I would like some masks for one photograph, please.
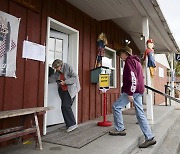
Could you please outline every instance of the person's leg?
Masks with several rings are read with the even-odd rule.
[[[128,96],[126,93],[122,93],[120,97],[118,99],[113,105],[112,108],[113,112],[114,120],[115,129],[119,131],[121,131],[125,129],[123,121],[122,112],[122,108],[123,108],[129,103]]]
[[[143,109],[142,100],[142,94],[136,93],[133,95],[134,101],[134,103],[136,115],[138,121],[138,125],[139,124],[142,131],[145,137],[145,140],[149,140],[153,138],[155,136],[153,135],[148,122]]]
[[[61,106],[62,112],[64,119],[65,122],[67,127],[70,127],[76,124],[76,123],[73,112],[71,106],[72,108],[72,104],[73,102],[70,96],[68,91],[60,91],[60,96],[62,101],[62,105]]]

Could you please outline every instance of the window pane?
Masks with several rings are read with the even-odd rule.
[[[102,57],[102,66],[112,67],[112,59],[110,59],[106,57]]]
[[[55,52],[55,59],[58,59],[63,60],[63,53],[61,52]]]
[[[124,66],[124,64],[123,60],[120,60],[121,64],[121,68],[125,67]]]
[[[106,56],[102,57],[102,66],[112,67],[111,68],[113,67],[114,69],[115,65],[114,56],[114,52],[110,51],[106,49],[105,50],[105,55]]]
[[[114,71],[112,70],[110,70],[110,86],[114,86]]]
[[[54,51],[49,51],[48,59],[48,63],[51,64],[53,63],[54,59]]]
[[[62,52],[63,50],[63,49],[62,46],[63,48],[62,42],[63,44],[63,40],[57,39],[56,40],[56,51]]]
[[[49,50],[54,51],[55,43],[55,39],[53,38],[49,38]]]

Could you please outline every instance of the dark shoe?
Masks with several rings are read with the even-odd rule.
[[[109,135],[119,136],[117,135],[121,136],[125,136],[126,134],[126,133],[125,129],[121,131],[119,131],[115,129],[114,129],[110,131],[109,130]]]
[[[145,140],[145,142],[139,145],[139,148],[146,148],[152,145],[156,144],[156,140],[153,138],[150,140]]]

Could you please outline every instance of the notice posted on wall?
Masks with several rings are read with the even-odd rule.
[[[45,59],[45,46],[35,43],[25,40],[24,39],[23,46],[23,53],[22,57],[25,58],[34,60],[43,61],[44,63]]]
[[[20,21],[20,18],[13,16],[4,12],[0,11],[0,76],[9,77],[16,77],[16,62],[18,37]]]

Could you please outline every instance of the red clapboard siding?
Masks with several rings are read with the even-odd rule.
[[[83,111],[82,121],[85,121],[89,119],[89,105],[90,101],[89,103],[90,94],[89,90],[90,84],[90,70],[89,72],[90,65],[89,67],[90,59],[90,32],[91,34],[90,27],[90,20],[88,18],[84,18],[84,26],[83,33],[84,31],[83,42],[83,51],[82,55],[83,59],[82,58],[83,72],[83,80],[82,84],[83,88],[83,102],[82,113]]]
[[[40,62],[39,65],[39,76],[38,83],[39,81],[38,96],[39,96],[38,99],[38,106],[40,107],[44,105],[44,80],[41,80],[45,78],[45,63]],[[40,44],[45,45],[46,45],[46,38],[47,22],[46,11],[43,9],[42,10],[42,14],[40,18],[40,34],[41,32],[40,39]],[[45,4],[46,5],[44,1],[43,0],[42,7],[42,8],[45,8]]]
[[[38,97],[39,82],[38,84],[39,78],[39,63],[43,63],[42,62],[31,60],[27,59],[29,60],[25,60],[25,77],[24,94],[24,108],[38,106]],[[32,41],[33,42],[40,43],[40,22],[41,16],[37,13],[30,10],[28,10],[27,15],[27,32],[28,40]],[[36,28],[33,28],[34,27]]]
[[[23,89],[23,80],[21,80],[22,74],[20,77],[15,80],[11,78],[0,77],[0,111],[5,110],[15,109],[22,108],[22,101],[23,93],[22,95]],[[3,0],[1,1],[0,10],[8,13],[9,10],[9,13],[18,16],[16,17],[21,17],[17,14],[20,13],[15,11],[16,9],[20,9],[21,7],[10,2],[6,0]],[[18,120],[18,118],[11,118],[7,121],[3,120],[0,121],[0,128],[6,128],[14,125],[17,124]],[[12,143],[12,141],[7,141],[9,142],[1,143],[0,146],[6,145]],[[22,9],[20,14],[24,14],[23,9]],[[20,75],[21,73],[17,71],[17,75]],[[17,58],[18,56],[18,51],[17,53]],[[20,49],[18,46],[18,50]],[[20,31],[22,30],[21,28]],[[19,39],[20,41],[20,36]],[[15,9],[12,9],[13,8]]]
[[[93,20],[91,22],[91,45],[90,50],[91,48],[90,55],[90,69],[93,69],[95,65],[96,53],[95,51],[97,50],[96,43],[95,39],[96,40],[97,39],[96,34],[96,22],[97,21]],[[94,84],[90,84],[90,101],[89,99],[90,103],[90,117],[88,118],[92,119],[95,118],[96,104],[96,85]]]
[[[111,112],[111,106],[110,102],[111,102],[110,98],[110,94],[107,94],[107,114],[110,114]]]
[[[101,32],[105,32],[103,33],[107,34],[107,21],[105,20],[103,21],[101,21]]]
[[[22,57],[22,47],[23,41],[25,37],[26,29],[26,10],[25,8],[21,6],[16,4],[16,3],[10,1],[9,6],[9,10],[10,14],[15,15],[13,16],[19,17],[21,18],[19,30],[18,44],[17,53],[17,67],[16,74],[17,78],[16,79],[12,79],[12,82],[10,88],[12,89],[8,89],[6,95],[5,93],[5,98],[9,96],[10,99],[11,97],[11,101],[5,100],[8,102],[6,107],[6,104],[5,103],[4,110],[17,109],[21,109],[23,105],[23,94],[24,88],[23,90],[24,80],[24,60],[20,57]],[[9,90],[12,92],[11,95],[9,95]],[[20,11],[17,11],[18,10]]]
[[[96,117],[100,117],[102,114],[102,106],[101,95],[100,94],[98,85],[94,85],[96,86],[96,96],[95,94],[96,101],[96,105],[95,103],[96,109],[96,115],[95,113]],[[97,31],[96,38],[95,42],[97,42],[97,38],[98,36],[102,31],[101,23],[99,22],[97,22]],[[96,52],[95,50],[97,56],[98,53],[97,48],[97,44],[96,46]]]
[[[115,33],[114,34],[114,42],[118,42],[119,42],[119,38],[118,31],[119,29],[117,25],[115,25],[114,28]],[[114,43],[113,44],[113,49],[114,47]]]
[[[107,26],[106,35],[108,40],[108,44],[112,44],[111,41],[112,43],[111,38],[111,31],[110,27],[111,25],[109,20],[107,20]]]
[[[83,99],[83,88],[82,84],[83,78],[83,67],[82,63],[83,59],[82,53],[83,55],[83,24],[84,26],[83,20],[83,16],[81,12],[77,11],[76,10],[75,17],[75,25],[74,25],[79,32],[79,66],[78,70],[80,83],[81,87],[81,89],[78,95],[78,120],[81,124],[82,120],[82,114],[83,116],[82,107],[83,102],[84,104]]]
[[[113,47],[115,36],[115,27],[114,23],[111,23],[110,30],[111,28],[111,43],[109,45],[110,48],[114,48]]]

